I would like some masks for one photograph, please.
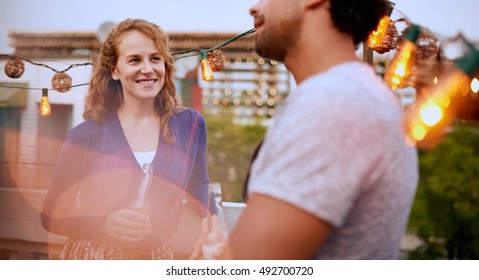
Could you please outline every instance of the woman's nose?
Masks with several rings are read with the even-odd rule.
[[[141,73],[148,73],[152,72],[152,68],[153,69],[149,61],[144,61],[146,62],[143,62],[141,69]]]

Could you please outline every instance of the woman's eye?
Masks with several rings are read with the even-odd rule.
[[[131,59],[127,62],[132,63],[139,62],[139,59],[138,58],[134,58],[132,59]]]
[[[160,61],[163,60],[159,57],[153,57],[152,60],[155,61]]]

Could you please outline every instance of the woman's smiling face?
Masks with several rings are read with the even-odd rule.
[[[123,91],[123,96],[125,103],[129,100],[135,99],[139,101],[147,99],[153,100],[160,91],[164,84],[165,70],[165,62],[156,46],[155,41],[141,32],[133,30],[125,33],[119,38],[118,50],[118,60],[112,72],[112,79],[120,81]]]

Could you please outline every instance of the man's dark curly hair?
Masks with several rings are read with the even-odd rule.
[[[391,6],[391,2],[384,0],[330,0],[331,5],[330,10],[332,20],[335,26],[342,32],[350,34],[353,36],[354,42],[357,45],[367,39],[370,32],[376,28],[380,19],[386,14],[387,8]]]

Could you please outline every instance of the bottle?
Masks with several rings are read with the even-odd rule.
[[[214,259],[214,255],[224,246],[228,239],[228,233],[227,228],[224,217],[222,202],[222,198],[221,187],[220,183],[210,183],[208,187],[208,212],[207,216],[206,225],[207,229],[205,238],[202,244],[202,250],[204,259]]]
[[[131,207],[131,208],[140,212],[146,215],[149,215],[149,206],[146,197],[148,193],[149,189],[151,185],[153,175],[153,171],[152,164],[148,163],[144,163],[142,169],[144,176],[138,189],[137,196]]]
[[[149,204],[147,198],[148,192],[152,182],[153,174],[153,169],[151,163],[143,163],[142,170],[144,175],[137,189],[136,197],[131,203],[129,208],[139,212],[146,216],[149,216],[150,212]],[[135,244],[131,244],[121,244],[121,251],[127,258],[131,259],[135,259],[142,258],[144,253],[143,248],[138,246]]]

